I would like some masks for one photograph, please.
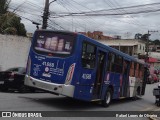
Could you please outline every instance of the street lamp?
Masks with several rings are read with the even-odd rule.
[[[37,29],[39,29],[39,25],[40,25],[42,24],[32,21],[32,24],[35,24]]]
[[[49,1],[49,5],[54,2],[58,0],[54,0],[50,2]]]

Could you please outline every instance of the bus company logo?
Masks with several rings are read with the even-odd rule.
[[[45,70],[45,72],[49,72],[49,67],[46,67]]]
[[[51,74],[47,73],[43,73],[42,76],[50,78],[51,76]]]
[[[12,117],[11,114],[11,112],[2,112],[2,117]]]

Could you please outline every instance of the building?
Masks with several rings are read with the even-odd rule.
[[[89,32],[78,32],[85,35],[93,39],[100,40],[108,40],[115,39],[113,37],[104,35],[103,32],[99,31],[96,31],[92,32],[88,31]]]
[[[149,62],[150,66],[156,68],[154,69],[159,69],[160,71],[160,53],[156,52],[149,52],[149,58],[150,58],[148,62]]]
[[[149,45],[149,51],[154,52],[160,52],[160,45]]]
[[[128,39],[124,40],[100,40],[100,42],[106,45],[110,46],[119,50],[123,52],[132,56],[145,55],[145,42],[141,40],[131,39]]]

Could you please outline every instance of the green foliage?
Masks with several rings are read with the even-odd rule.
[[[16,14],[11,12],[7,12],[7,11],[10,1],[6,0],[0,0],[0,8],[4,8],[4,9],[0,11],[0,33],[3,34],[10,34],[15,35],[26,36],[26,30],[24,24],[21,23],[21,18],[16,15]]]
[[[17,34],[17,30],[13,27],[7,27],[4,31],[5,34],[9,34],[16,35]]]
[[[135,34],[135,39],[141,39],[143,35],[139,33]]]
[[[141,40],[147,41],[148,40],[150,35],[148,34],[144,34],[143,36],[142,34]]]
[[[9,5],[11,1],[12,0],[0,0],[0,17],[3,13],[4,14],[7,12]]]
[[[160,45],[160,40],[156,39],[157,40],[152,41],[152,44],[156,45]]]

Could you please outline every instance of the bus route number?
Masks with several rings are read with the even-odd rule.
[[[48,62],[43,62],[42,65],[49,67],[54,67],[54,63]]]
[[[84,79],[91,79],[91,74],[83,74],[82,77]]]

